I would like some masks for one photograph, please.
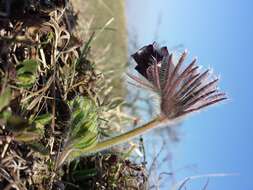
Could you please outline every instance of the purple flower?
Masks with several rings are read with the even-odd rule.
[[[146,78],[148,82],[130,74],[129,76],[143,86],[148,88],[158,93],[161,98],[160,108],[163,115],[170,119],[178,118],[192,112],[198,111],[198,110],[226,99],[225,93],[220,93],[217,87],[218,78],[214,78],[211,74],[209,69],[203,72],[200,71],[195,58],[187,67],[182,67],[187,54],[186,52],[182,53],[176,64],[173,63],[173,54],[169,54],[166,47],[160,48],[153,45],[149,45],[140,49],[133,57],[137,63],[136,70]]]

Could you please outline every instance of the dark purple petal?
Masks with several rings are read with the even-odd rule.
[[[133,59],[136,61],[137,65],[135,68],[138,72],[146,78],[147,78],[147,76],[146,72],[148,67],[153,64],[153,62],[154,58],[157,62],[160,62],[163,58],[163,57],[168,55],[168,52],[167,47],[165,47],[159,48],[155,46],[155,43],[154,43],[143,47],[137,51],[137,52],[132,55]]]

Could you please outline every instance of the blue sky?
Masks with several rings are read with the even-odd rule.
[[[152,43],[154,39],[164,45],[171,47],[181,44],[188,49],[191,57],[197,56],[199,63],[205,67],[211,66],[218,75],[221,76],[220,88],[228,94],[230,100],[217,106],[212,107],[200,113],[193,115],[184,122],[180,130],[183,135],[180,143],[174,148],[173,163],[175,168],[179,168],[186,165],[193,164],[198,164],[198,174],[209,173],[238,172],[241,176],[236,176],[220,178],[212,178],[207,189],[216,190],[249,190],[253,189],[253,185],[252,174],[253,166],[252,162],[253,158],[253,127],[252,123],[253,111],[253,92],[252,88],[253,66],[252,58],[253,44],[253,1],[247,0],[225,0],[221,1],[215,0],[210,1],[196,0],[127,0],[127,14],[129,35],[137,35],[140,47],[147,44]],[[200,189],[204,182],[200,180],[192,183],[187,188],[191,190]],[[192,173],[183,172],[177,177],[179,179]]]

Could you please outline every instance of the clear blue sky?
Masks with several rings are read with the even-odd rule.
[[[220,88],[229,95],[230,99],[228,102],[210,108],[201,113],[193,115],[184,122],[181,130],[184,135],[176,149],[174,157],[174,168],[178,168],[190,164],[198,164],[199,174],[218,172],[239,172],[240,176],[227,177],[223,178],[212,178],[208,187],[212,190],[253,190],[253,127],[252,123],[253,113],[253,84],[253,64],[252,60],[253,52],[253,0],[208,0],[210,1],[196,0],[127,0],[127,10],[129,33],[137,34],[140,46],[154,42],[154,37],[159,42],[170,47],[182,44],[189,50],[191,57],[197,56],[200,64],[206,67],[211,66],[221,77]],[[204,181],[198,183],[197,181],[188,186],[190,190],[196,190],[200,188]],[[188,174],[185,171],[179,178]]]

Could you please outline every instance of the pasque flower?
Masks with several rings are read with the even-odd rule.
[[[182,53],[177,62],[174,65],[173,56],[174,55],[169,53],[166,47],[159,48],[156,44],[150,44],[142,48],[131,56],[135,59],[137,65],[135,68],[146,80],[128,73],[128,76],[142,86],[156,92],[160,96],[161,100],[160,106],[161,110],[161,114],[157,117],[145,124],[137,128],[98,143],[83,150],[84,153],[91,153],[103,150],[115,145],[126,142],[135,137],[155,128],[160,124],[167,121],[167,126],[173,126],[177,120],[180,117],[199,110],[203,108],[226,99],[225,94],[218,91],[217,86],[218,78],[214,78],[209,70],[201,72],[195,58],[188,66],[183,66],[183,64],[187,54],[186,52]]]
[[[134,54],[132,56],[137,63],[136,70],[147,79],[147,82],[136,76],[129,74],[131,78],[143,86],[148,88],[158,93],[161,98],[160,106],[162,115],[163,115],[170,119],[178,118],[192,112],[198,111],[198,110],[226,99],[225,93],[219,92],[218,87],[217,89],[218,78],[214,78],[209,70],[201,72],[198,65],[197,66],[195,58],[189,65],[184,67],[184,61],[187,55],[187,51],[183,52],[175,64],[173,60],[173,54],[169,53],[166,47],[159,48],[156,44],[151,44],[142,48]]]

